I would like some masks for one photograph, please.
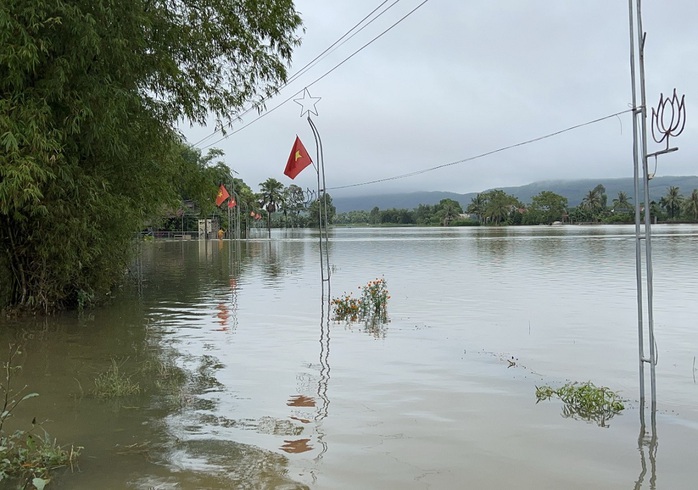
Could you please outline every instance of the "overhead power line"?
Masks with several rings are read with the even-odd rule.
[[[295,81],[328,55],[342,45],[366,28],[397,4],[401,0],[396,0],[375,16],[373,15],[389,1],[385,0],[376,7],[328,47],[298,70],[295,74],[291,75],[287,81],[280,86],[278,90],[285,88]],[[232,123],[229,123],[194,143],[192,146],[197,146],[216,135],[224,131],[224,128],[231,127]],[[237,116],[242,117],[253,110],[255,106],[251,106]],[[270,99],[267,97],[262,99],[262,102]],[[213,143],[214,144],[226,138],[223,138]],[[294,94],[294,97],[299,94]],[[209,145],[203,148],[208,148]]]
[[[530,144],[568,132],[579,128],[597,123],[633,111],[633,108],[622,111],[576,125],[551,133],[535,138],[493,150],[460,160],[400,175],[353,184],[328,188],[328,190],[335,190],[362,186],[390,181],[416,176],[429,172],[479,159],[504,151]]]
[[[292,95],[276,106],[271,109],[266,111],[248,123],[220,138],[212,143],[200,148],[206,149],[241,131],[252,124],[289,102],[302,93],[304,89],[312,86],[326,77],[374,42],[398,25],[430,0],[424,0],[390,26],[336,65],[332,68],[297,92]]]

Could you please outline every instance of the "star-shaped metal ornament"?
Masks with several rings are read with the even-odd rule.
[[[311,113],[317,116],[318,114],[317,110],[315,106],[321,99],[321,97],[312,97],[309,92],[305,87],[302,98],[294,99],[294,102],[298,103],[301,107],[301,112],[300,117],[302,117],[307,113]]]

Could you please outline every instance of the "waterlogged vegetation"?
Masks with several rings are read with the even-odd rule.
[[[82,448],[74,446],[62,446],[34,419],[29,430],[15,430],[11,432],[7,430],[6,423],[20,404],[39,396],[37,393],[26,393],[27,385],[17,390],[13,385],[15,373],[22,368],[14,363],[16,357],[21,354],[20,346],[10,346],[8,358],[2,365],[4,377],[0,386],[2,393],[2,411],[0,415],[0,482],[5,481],[19,489],[34,488],[41,490],[51,481],[51,473],[65,467],[74,468]]]
[[[121,368],[123,363],[119,363],[116,359],[112,359],[109,369],[95,378],[94,385],[93,394],[100,398],[115,398],[133,395],[140,393],[141,389],[139,383],[132,380],[132,376],[125,374]]]
[[[333,311],[333,319],[336,321],[344,321],[350,323],[360,321],[373,333],[383,325],[388,322],[387,305],[390,296],[387,287],[387,281],[383,278],[379,278],[370,281],[364,286],[359,288],[361,295],[359,298],[354,298],[351,293],[345,293],[342,297],[331,299],[331,304]]]
[[[559,388],[555,389],[549,386],[536,387],[536,394],[537,402],[549,400],[553,397],[557,397],[563,402],[562,415],[567,418],[573,418],[597,423],[601,427],[607,427],[607,421],[624,410],[625,406],[619,395],[606,387],[597,387],[591,382],[580,383],[576,382],[570,382]]]

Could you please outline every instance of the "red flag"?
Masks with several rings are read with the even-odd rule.
[[[297,135],[294,143],[284,171],[284,174],[293,179],[305,168],[312,163],[312,161],[306,150],[298,136]]]
[[[220,206],[229,196],[229,194],[223,184],[221,184],[217,195],[215,203],[216,203],[216,206]]]
[[[236,206],[236,202],[234,198],[231,198],[228,203],[228,208],[232,208]]]

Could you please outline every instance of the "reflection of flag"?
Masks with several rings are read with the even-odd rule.
[[[228,208],[232,208],[236,206],[236,202],[234,198],[231,198],[228,203]]]
[[[294,143],[284,171],[284,174],[293,179],[305,168],[312,163],[312,161],[306,150],[298,136],[297,135]]]
[[[229,194],[223,184],[221,184],[217,195],[215,203],[216,203],[216,206],[220,206],[229,196]]]

